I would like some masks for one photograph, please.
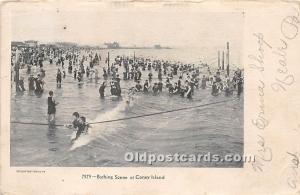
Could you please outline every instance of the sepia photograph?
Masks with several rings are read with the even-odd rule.
[[[14,167],[155,167],[244,168],[244,74],[243,53],[244,13],[240,11],[232,12],[202,12],[168,9],[144,10],[119,7],[103,9],[96,6],[78,7],[71,9],[52,6],[37,9],[33,7],[15,9],[11,13],[11,41],[10,124],[10,165]]]
[[[146,195],[243,194],[300,194],[300,151],[299,138],[300,134],[299,63],[300,2],[290,0],[278,1],[183,1],[175,0],[153,1],[136,0],[90,1],[82,0],[64,1],[0,1],[0,146],[0,194],[23,195],[73,194]]]

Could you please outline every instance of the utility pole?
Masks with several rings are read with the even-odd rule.
[[[224,50],[222,53],[222,70],[224,70]]]
[[[229,47],[229,42],[227,42],[227,69],[226,67],[227,72],[227,76],[229,76],[230,69],[229,68],[229,56],[230,52]]]
[[[20,66],[19,68],[20,56],[20,52],[18,48],[16,51],[15,68],[14,66],[15,70],[15,78],[16,92],[19,92],[19,70]]]
[[[218,51],[218,69],[220,69],[220,51]]]
[[[109,76],[110,74],[110,53],[108,51],[108,62],[107,60],[108,64],[108,71],[107,72]]]
[[[134,50],[134,56],[133,63],[135,66],[135,52]]]

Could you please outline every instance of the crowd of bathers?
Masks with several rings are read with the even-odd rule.
[[[202,89],[211,88],[211,94],[215,96],[223,93],[227,96],[233,95],[235,91],[238,96],[243,92],[243,74],[242,70],[238,68],[234,71],[222,70],[220,67],[212,68],[207,64],[201,63],[199,64],[185,63],[177,61],[171,61],[146,57],[124,56],[116,56],[112,59],[109,59],[102,54],[102,58],[99,50],[74,47],[65,48],[59,47],[43,46],[45,47],[34,47],[12,48],[12,56],[11,60],[12,66],[12,77],[17,83],[16,90],[21,93],[25,91],[24,76],[15,74],[17,68],[26,69],[28,79],[28,91],[31,93],[42,94],[44,90],[46,72],[43,66],[50,65],[57,69],[55,74],[57,86],[61,87],[63,80],[67,77],[72,77],[74,82],[80,84],[94,80],[96,84],[99,84],[99,91],[100,97],[104,98],[107,94],[106,87],[110,87],[110,95],[121,97],[122,92],[121,82],[132,82],[132,87],[126,90],[148,94],[158,95],[164,91],[171,95],[177,95],[191,99],[196,89]]]

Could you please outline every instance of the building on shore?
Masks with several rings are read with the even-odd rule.
[[[157,49],[161,49],[162,48],[161,45],[158,44],[153,46],[155,47],[153,48]]]
[[[155,44],[157,45],[154,45],[154,49],[172,49],[169,47],[163,47],[159,44]]]
[[[30,40],[26,41],[25,40],[25,44],[30,47],[37,47],[38,45],[38,41]]]
[[[11,47],[27,47],[27,46],[24,42],[16,41],[12,41],[11,43]]]
[[[119,49],[120,48],[120,44],[118,42],[115,42],[111,43],[105,43],[104,45],[108,46],[107,47],[107,49]]]
[[[68,42],[57,42],[53,44],[57,47],[70,48],[78,46],[76,43]]]

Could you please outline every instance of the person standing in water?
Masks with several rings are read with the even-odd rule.
[[[24,77],[20,77],[18,88],[18,91],[23,92],[25,91],[24,82]]]
[[[53,91],[49,91],[48,104],[48,122],[50,123],[55,120],[56,109],[56,105],[58,105],[58,103],[56,103],[53,97]]]
[[[149,89],[150,85],[149,87],[149,83],[148,80],[145,80],[143,91],[144,93],[148,93]]]
[[[33,93],[31,92],[35,91],[35,79],[31,73],[28,79],[29,87],[28,88],[30,93]]]
[[[159,88],[157,83],[154,83],[154,86],[152,87],[153,95],[158,95],[159,91]]]
[[[186,91],[185,95],[188,99],[192,99],[192,91],[191,82],[190,84],[187,80],[186,83],[186,90],[184,91]]]
[[[95,82],[97,83],[99,79],[99,72],[96,68],[94,73],[95,75]]]
[[[201,88],[204,89],[206,88],[207,77],[206,79],[205,75],[203,75],[201,82]]]
[[[61,84],[62,76],[60,69],[58,69],[56,79],[57,84]]]
[[[77,69],[75,69],[74,72],[74,80],[78,79],[77,78]]]
[[[99,93],[101,98],[103,99],[105,96],[104,96],[106,84],[107,83],[103,82],[99,89]]]
[[[243,83],[241,78],[239,78],[237,82],[237,95],[240,96],[242,92],[242,85]]]
[[[137,83],[135,87],[135,90],[138,92],[140,92],[142,89],[143,88],[141,84],[140,85],[140,81],[137,81]]]
[[[35,80],[35,86],[36,86],[35,90],[35,94],[37,95],[41,95],[42,94],[44,90],[43,87],[45,83],[41,78],[39,74],[37,79],[36,77]]]

